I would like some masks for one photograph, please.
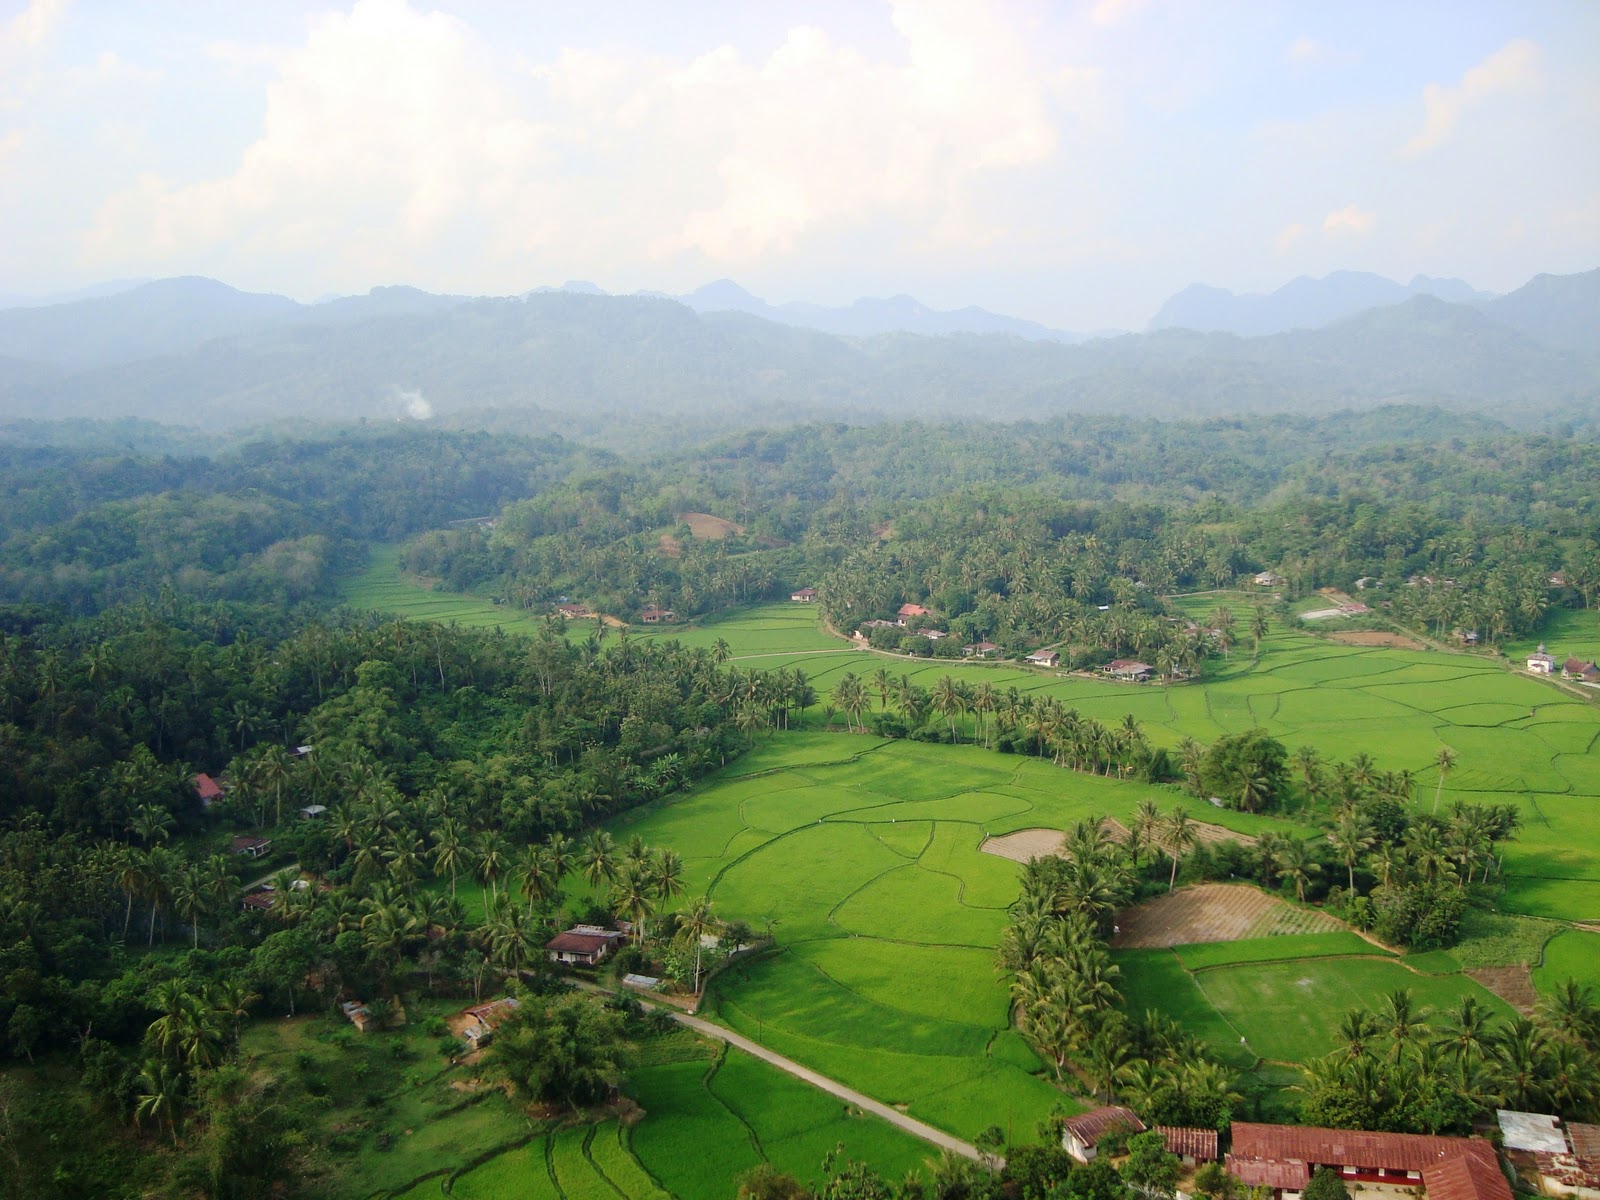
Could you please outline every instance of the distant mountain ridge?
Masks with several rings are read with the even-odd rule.
[[[698,312],[738,311],[777,323],[815,329],[841,336],[868,337],[897,332],[936,336],[960,333],[1009,335],[1027,340],[1045,340],[1072,343],[1084,341],[1087,335],[1054,329],[1034,321],[997,314],[976,306],[944,311],[929,308],[907,294],[884,298],[860,298],[848,306],[832,307],[803,302],[772,305],[730,280],[722,279],[675,298]]]
[[[1169,328],[1183,328],[1203,332],[1225,332],[1244,337],[1256,337],[1302,329],[1316,329],[1367,310],[1400,304],[1420,294],[1457,304],[1481,304],[1495,299],[1493,294],[1476,290],[1460,279],[1438,279],[1420,275],[1403,285],[1373,273],[1340,270],[1318,280],[1302,275],[1269,294],[1240,294],[1203,284],[1193,284],[1166,301],[1146,327],[1151,332]]]

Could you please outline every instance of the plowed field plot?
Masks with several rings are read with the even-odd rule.
[[[1059,853],[1065,842],[1066,834],[1058,830],[1034,828],[986,839],[980,848],[983,852],[1019,862]],[[1192,826],[1199,842],[1208,845],[1226,842],[1253,845],[1257,839],[1253,836],[1206,823],[1195,822]],[[1109,817],[1102,820],[1102,827],[1116,842],[1126,841],[1130,831],[1120,822]]]
[[[1464,973],[1525,1015],[1532,1014],[1538,998],[1531,972],[1527,966],[1477,968]]]
[[[1129,909],[1118,918],[1119,931],[1111,944],[1117,948],[1155,948],[1207,942],[1224,942],[1281,935],[1339,931],[1345,926],[1330,914],[1299,908],[1247,885],[1207,884],[1188,888]]]

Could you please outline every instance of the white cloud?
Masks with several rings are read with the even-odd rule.
[[[1299,223],[1292,223],[1279,232],[1275,239],[1275,245],[1279,255],[1287,252],[1306,232],[1306,227]]]
[[[31,0],[27,7],[0,30],[0,63],[41,48],[58,25],[67,7],[66,0]]]
[[[1285,56],[1288,61],[1295,63],[1306,63],[1328,58],[1332,51],[1326,45],[1311,37],[1303,35],[1294,40],[1285,51]]]
[[[1371,231],[1376,222],[1376,216],[1373,212],[1360,209],[1357,205],[1352,203],[1344,208],[1328,213],[1322,224],[1322,231],[1328,234],[1349,233],[1364,235]]]
[[[493,50],[457,17],[414,9],[404,0],[359,0],[349,13],[318,17],[303,45],[278,53],[261,132],[230,175],[188,183],[147,175],[106,201],[82,251],[86,265],[108,270],[216,247],[237,259],[322,254],[329,286],[423,276],[434,284],[495,274],[508,291],[573,270],[589,277],[651,261],[694,261],[732,268],[764,256],[797,254],[807,236],[887,222],[921,247],[978,247],[997,236],[996,223],[979,217],[972,191],[984,177],[1047,160],[1056,150],[1050,79],[1032,68],[1024,43],[986,7],[949,0],[907,0],[892,9],[904,56],[875,61],[814,27],[795,27],[771,53],[753,59],[726,45],[686,61],[573,49],[502,75]]]
[[[1522,87],[1538,80],[1540,49],[1533,41],[1518,38],[1511,41],[1463,74],[1458,84],[1449,87],[1432,82],[1424,87],[1423,100],[1425,115],[1423,126],[1403,147],[1404,154],[1417,154],[1433,149],[1449,139],[1463,113],[1490,96]]]

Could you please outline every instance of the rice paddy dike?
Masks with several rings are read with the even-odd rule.
[[[1257,816],[1204,808],[1175,789],[1095,777],[969,745],[932,745],[821,731],[821,703],[714,778],[615,823],[613,832],[676,848],[684,856],[687,894],[709,893],[720,914],[771,932],[775,950],[723,973],[709,990],[706,1012],[750,1038],[968,1139],[993,1123],[1022,1138],[1052,1112],[1076,1110],[1008,1022],[1005,985],[994,969],[994,948],[1017,887],[1017,863],[979,851],[984,838],[1104,815],[1126,822],[1139,801],[1150,797],[1242,834],[1316,831],[1294,816]],[[782,603],[751,607],[699,625],[634,632],[706,647],[723,641],[742,670],[801,669],[823,698],[846,670],[864,677],[881,666],[927,687],[941,676],[1052,696],[1108,724],[1132,713],[1156,746],[1262,728],[1291,748],[1310,743],[1328,761],[1369,753],[1380,769],[1415,772],[1419,807],[1463,801],[1515,803],[1524,823],[1506,850],[1500,912],[1472,914],[1463,943],[1450,951],[1401,957],[1340,930],[1116,951],[1130,1008],[1166,1010],[1260,1084],[1270,1112],[1274,1089],[1294,1082],[1294,1064],[1332,1048],[1332,1025],[1345,1010],[1403,986],[1436,1010],[1469,993],[1503,1016],[1513,1010],[1468,972],[1526,964],[1540,993],[1568,978],[1599,984],[1600,934],[1580,927],[1600,920],[1600,707],[1583,697],[1517,673],[1485,655],[1340,644],[1275,625],[1257,658],[1241,645],[1198,684],[1137,686],[1022,666],[898,658],[856,650],[821,629],[810,606]],[[1562,613],[1564,636],[1600,645],[1600,613]],[[1441,745],[1458,754],[1441,790],[1434,760]],[[1227,596],[1180,598],[1180,606],[1205,613]]]

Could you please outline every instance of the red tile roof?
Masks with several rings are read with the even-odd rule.
[[[251,836],[233,836],[232,841],[232,850],[237,853],[268,845],[269,839]]]
[[[1588,1124],[1568,1121],[1565,1126],[1573,1154],[1579,1157],[1600,1160],[1600,1125]]]
[[[898,609],[899,615],[906,617],[917,616],[925,616],[930,615],[930,610],[920,605],[912,603],[905,603]]]
[[[1229,1153],[1226,1159],[1226,1171],[1248,1186],[1300,1191],[1304,1189],[1310,1178],[1310,1171],[1304,1162],[1241,1158]]]
[[[222,797],[222,790],[215,780],[207,774],[201,773],[192,777],[191,781],[199,798],[203,800],[214,800]]]
[[[1063,1129],[1071,1133],[1083,1144],[1093,1146],[1109,1132],[1124,1128],[1140,1133],[1147,1128],[1132,1110],[1121,1106],[1105,1106],[1063,1121]]]
[[[1217,1130],[1187,1127],[1171,1127],[1157,1126],[1156,1131],[1162,1134],[1169,1152],[1177,1155],[1194,1157],[1197,1161],[1215,1161],[1219,1158],[1218,1135]]]
[[[1480,1138],[1401,1134],[1237,1122],[1232,1126],[1233,1152],[1227,1158],[1227,1170],[1248,1185],[1298,1190],[1309,1180],[1310,1167],[1318,1165],[1374,1170],[1382,1169],[1419,1172],[1430,1200],[1514,1200],[1491,1144]]]
[[[1269,1160],[1294,1160],[1306,1163],[1418,1171],[1461,1153],[1474,1139],[1440,1136],[1401,1134],[1238,1122],[1232,1125],[1232,1148],[1234,1157]]]
[[[1487,1143],[1471,1139],[1465,1140],[1482,1148],[1459,1154],[1442,1163],[1430,1167],[1423,1172],[1423,1181],[1429,1200],[1513,1200],[1513,1192],[1492,1150]]]

